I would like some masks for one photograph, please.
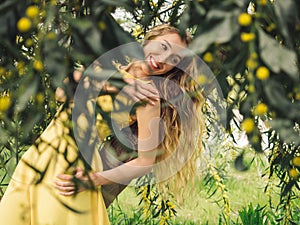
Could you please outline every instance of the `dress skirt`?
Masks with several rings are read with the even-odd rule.
[[[0,225],[109,225],[108,216],[101,192],[101,188],[94,190],[88,190],[81,192],[74,196],[63,196],[59,194],[57,189],[54,188],[54,181],[57,174],[65,173],[69,173],[78,166],[83,168],[84,164],[83,160],[79,157],[77,146],[71,134],[72,132],[69,125],[70,121],[70,109],[60,109],[53,120],[35,143],[23,155],[16,168],[9,185],[0,203]],[[95,151],[92,161],[92,168],[98,171],[102,171],[102,163],[99,154]]]

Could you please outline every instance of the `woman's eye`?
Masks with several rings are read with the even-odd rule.
[[[161,45],[162,45],[163,50],[167,50],[168,49],[167,45],[162,43]]]
[[[174,64],[178,64],[180,60],[179,59],[178,57],[174,57],[172,60],[173,65]]]

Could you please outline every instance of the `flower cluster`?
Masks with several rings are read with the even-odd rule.
[[[29,6],[26,11],[26,16],[19,19],[18,23],[17,21],[17,26],[18,30],[22,33],[28,32],[32,27],[33,22],[35,21],[39,14],[39,10],[38,7],[34,6]]]

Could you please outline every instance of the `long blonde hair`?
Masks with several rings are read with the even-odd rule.
[[[203,117],[201,113],[201,109],[204,102],[204,98],[201,92],[196,85],[197,67],[193,57],[185,57],[180,64],[181,69],[175,67],[166,74],[162,75],[163,79],[153,79],[156,86],[162,97],[161,117],[164,122],[164,138],[159,147],[161,150],[156,159],[157,165],[154,170],[157,180],[165,180],[159,183],[160,190],[169,190],[175,194],[181,194],[188,182],[194,180],[196,169],[196,162],[202,151],[202,135],[204,127]],[[153,28],[145,35],[144,44],[149,40],[154,40],[158,36],[173,33],[179,34],[184,42],[188,45],[191,41],[191,36],[187,33],[181,34],[178,29],[167,24],[163,24]],[[173,176],[164,179],[166,173]],[[172,160],[170,164],[167,160],[168,158]]]

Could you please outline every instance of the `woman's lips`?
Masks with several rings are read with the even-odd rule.
[[[155,57],[150,56],[149,59],[149,63],[152,70],[156,70],[160,69],[160,65],[159,64],[154,58]]]

